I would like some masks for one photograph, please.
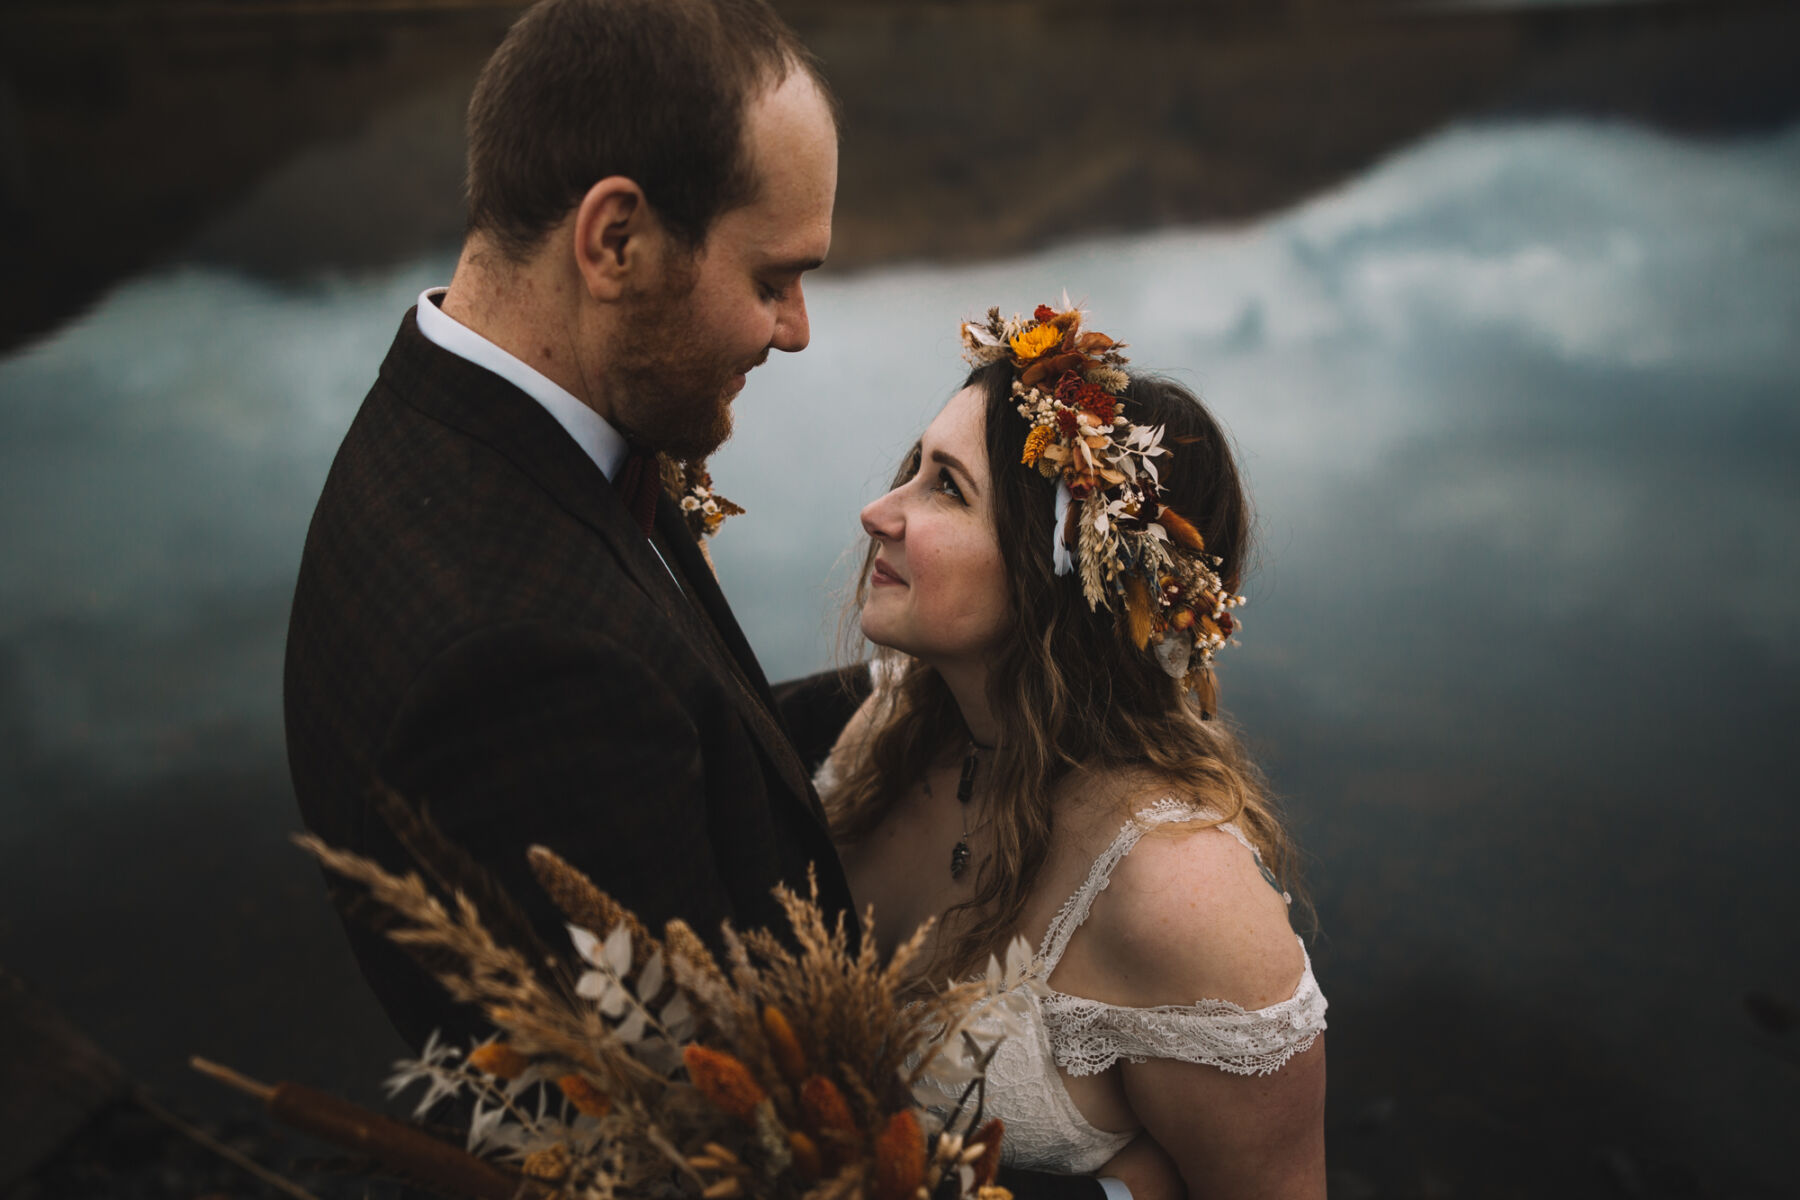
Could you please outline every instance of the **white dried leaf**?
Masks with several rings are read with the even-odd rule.
[[[642,969],[637,984],[637,994],[645,1000],[653,999],[660,991],[665,981],[665,972],[662,952],[658,948],[651,956]]]
[[[599,942],[595,935],[584,928],[568,923],[567,928],[578,955],[584,960],[596,966],[603,965],[599,953]]]
[[[602,951],[603,963],[612,973],[621,978],[629,973],[632,963],[632,944],[630,931],[623,923],[614,928],[607,937]]]
[[[599,1008],[603,1016],[610,1018],[618,1018],[625,1010],[629,996],[628,991],[623,984],[609,980],[605,990],[599,999]]]
[[[691,1035],[693,1024],[693,1014],[691,1005],[685,993],[678,992],[664,1007],[660,1016],[661,1022],[670,1035],[678,1039],[685,1039]]]

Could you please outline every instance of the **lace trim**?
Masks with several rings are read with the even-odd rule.
[[[1045,1026],[1057,1064],[1073,1076],[1098,1074],[1122,1057],[1134,1062],[1165,1058],[1208,1065],[1237,1075],[1269,1074],[1309,1047],[1325,1028],[1326,1001],[1313,975],[1310,958],[1301,942],[1305,970],[1290,999],[1253,1011],[1226,1000],[1206,999],[1192,1005],[1129,1009],[1050,990],[1041,1003]],[[1065,903],[1049,924],[1040,954],[1042,977],[1047,980],[1062,956],[1075,930],[1086,920],[1096,896],[1109,885],[1112,872],[1149,829],[1160,824],[1206,817],[1177,798],[1167,797],[1139,811],[1095,861],[1081,887]],[[1266,879],[1278,887],[1252,842],[1233,824],[1217,826],[1250,850]]]
[[[1309,1048],[1326,1026],[1325,1013],[1328,1005],[1313,974],[1309,955],[1293,997],[1262,1009],[1248,1010],[1227,1000],[1205,999],[1191,1005],[1147,1008],[1121,1007],[1053,991],[1040,1002],[1056,1063],[1072,1076],[1097,1075],[1122,1057],[1137,1064],[1154,1057],[1209,1065],[1235,1075],[1265,1075],[1280,1069],[1293,1056]]]
[[[1211,815],[1174,797],[1166,797],[1138,811],[1122,829],[1108,848],[1094,861],[1084,882],[1064,903],[1048,925],[1040,951],[1046,978],[1060,960],[1074,931],[1085,921],[1095,899],[1109,884],[1112,872],[1149,829],[1165,823],[1206,819]],[[1263,862],[1259,851],[1234,823],[1225,822],[1215,827],[1231,836],[1250,851],[1265,878],[1280,892],[1279,885]],[[1284,901],[1291,903],[1289,894],[1281,891]]]

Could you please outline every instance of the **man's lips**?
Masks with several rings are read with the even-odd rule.
[[[870,578],[870,586],[905,586],[905,580],[901,579],[883,560],[877,557],[871,571]]]

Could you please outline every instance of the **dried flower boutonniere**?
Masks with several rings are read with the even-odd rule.
[[[704,461],[676,461],[665,458],[664,482],[666,491],[679,504],[690,531],[699,543],[714,535],[727,517],[743,514],[744,509],[713,490],[713,482]]]

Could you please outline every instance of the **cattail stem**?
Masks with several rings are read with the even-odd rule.
[[[192,1065],[205,1074],[262,1099],[271,1115],[284,1123],[340,1147],[368,1155],[434,1189],[477,1200],[511,1200],[536,1193],[528,1187],[522,1194],[520,1183],[480,1159],[419,1130],[328,1093],[289,1081],[267,1086],[218,1065],[195,1058]]]
[[[200,1073],[253,1096],[267,1103],[275,1090],[232,1069],[198,1056],[190,1056],[190,1067]]]

